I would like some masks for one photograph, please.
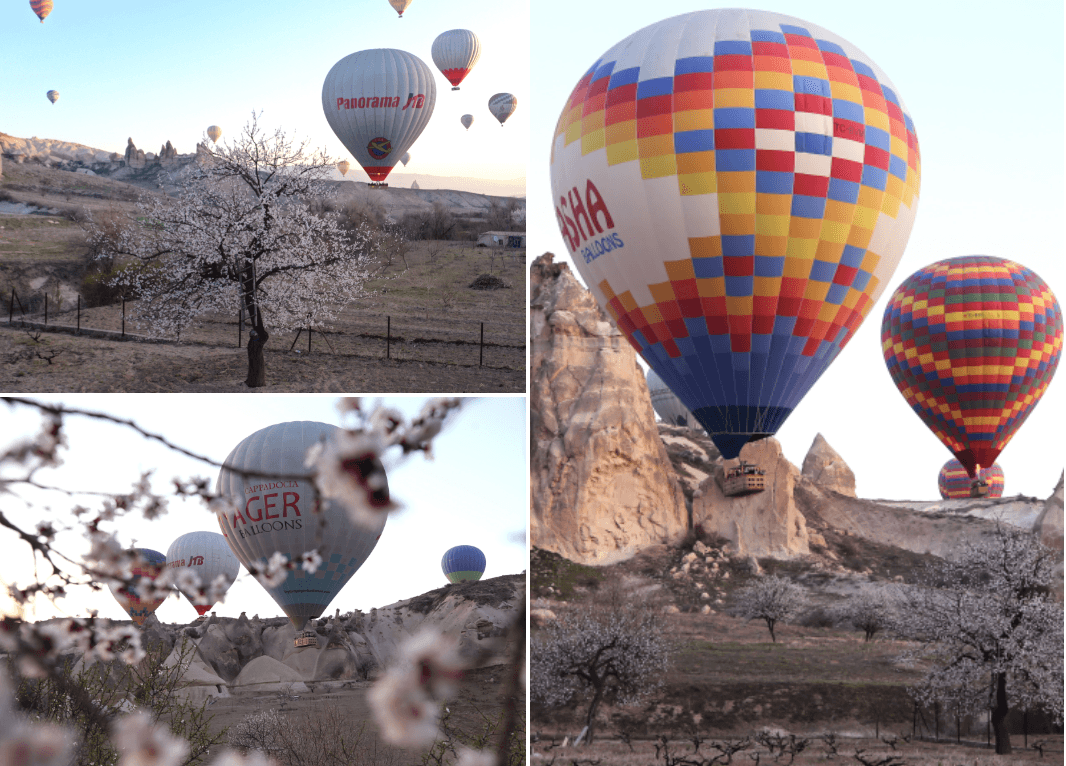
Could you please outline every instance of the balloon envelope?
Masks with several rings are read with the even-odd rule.
[[[60,96],[59,92],[56,90],[49,90],[46,94],[49,101],[53,104],[57,102]]]
[[[329,125],[351,154],[374,182],[383,182],[402,155],[409,149],[429,122],[435,103],[436,88],[431,71],[418,57],[404,51],[389,49],[377,49],[356,52],[338,61],[327,74],[322,91],[322,104]]]
[[[248,569],[253,562],[264,563],[277,551],[292,560],[317,547],[324,561],[313,575],[298,567],[290,571],[280,585],[266,589],[299,631],[308,619],[318,617],[371,554],[385,526],[386,513],[372,529],[354,524],[341,504],[322,498],[322,514],[326,525],[324,537],[316,542],[319,526],[313,512],[315,493],[311,479],[279,480],[271,476],[307,474],[304,462],[309,449],[340,430],[335,426],[313,422],[287,422],[261,429],[240,442],[226,459],[226,466],[264,474],[263,478],[245,477],[224,468],[219,475],[217,492],[234,502],[234,509],[217,513],[220,528],[238,560]]]
[[[212,142],[217,142],[220,137],[221,137],[222,131],[220,127],[216,125],[208,126],[206,133]]]
[[[450,583],[469,581],[478,581],[484,573],[486,566],[486,557],[480,549],[469,545],[460,545],[451,548],[445,552],[441,563],[443,572]]]
[[[400,159],[401,163],[405,166],[410,162],[411,156],[410,152],[406,152]]]
[[[969,499],[971,495],[971,479],[965,467],[957,460],[953,458],[943,465],[938,474],[938,488],[942,499]],[[991,467],[981,469],[979,478],[988,484],[988,498],[1001,498],[1004,490],[1005,476],[998,463],[994,463]]]
[[[652,404],[655,411],[664,422],[673,425],[690,427],[695,426],[696,421],[692,414],[662,380],[654,370],[649,369],[646,379]]]
[[[401,19],[404,11],[411,5],[412,0],[389,0],[389,4],[396,10]]]
[[[134,592],[124,587],[109,586],[113,595],[135,624],[142,625],[147,619],[163,602],[166,598],[161,598],[153,600],[143,599]],[[142,548],[133,549],[139,556],[139,560],[130,568],[135,579],[134,585],[144,579],[154,581],[162,572],[166,564],[166,556],[158,551]]]
[[[501,125],[513,114],[517,106],[517,100],[514,95],[507,93],[498,93],[489,98],[488,106],[490,111],[499,121]]]
[[[223,536],[218,533],[206,531],[196,531],[182,535],[173,541],[166,554],[166,567],[171,568],[187,568],[193,571],[199,578],[201,586],[206,589],[221,575],[227,582],[226,589],[232,584],[239,573],[240,565]],[[214,603],[196,594],[190,594],[183,591],[183,595],[187,598],[201,617],[213,607]]]
[[[894,86],[877,66],[852,44],[818,26],[781,14],[735,9],[692,12],[654,24],[622,41],[597,59],[577,83],[559,118],[553,142],[551,166],[553,201],[564,241],[585,283],[633,346],[699,420],[725,458],[737,457],[744,442],[774,434],[858,328],[898,264],[911,230],[919,187],[919,151],[913,123]]]
[[[53,0],[30,0],[30,4],[31,8],[40,19],[41,23],[44,23],[45,18],[50,14],[53,9]]]
[[[890,375],[912,409],[974,477],[977,466],[991,466],[1034,408],[1054,375],[1062,352],[1063,328],[1061,309],[1050,289],[1039,276],[1019,263],[996,257],[976,255],[947,259],[922,268],[906,279],[891,296],[882,321],[882,349]]]
[[[453,90],[458,90],[459,86],[479,59],[480,53],[480,43],[477,37],[472,31],[464,29],[454,29],[442,33],[435,38],[431,48],[431,54],[434,62],[453,86]]]
[[[474,120],[474,117],[470,114],[466,114],[461,117],[461,122],[468,131]]]
[[[350,167],[350,163],[345,160],[337,163],[337,167],[340,172],[345,176]]]

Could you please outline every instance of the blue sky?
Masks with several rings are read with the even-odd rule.
[[[787,457],[798,466],[819,431],[855,470],[861,497],[937,500],[936,473],[951,455],[911,411],[889,378],[880,350],[880,321],[889,295],[905,278],[923,265],[958,255],[985,254],[1011,258],[1033,269],[1056,291],[1060,304],[1066,299],[1066,263],[1063,233],[1063,4],[1054,0],[1042,0],[1014,8],[988,3],[963,4],[905,0],[888,3],[841,3],[830,0],[783,0],[760,8],[794,16],[832,31],[861,49],[887,73],[914,119],[922,155],[922,183],[916,221],[903,260],[858,333],[778,432]],[[567,253],[553,214],[549,181],[549,152],[556,120],[574,85],[603,52],[638,29],[672,15],[716,6],[703,2],[679,0],[666,6],[645,2],[579,3],[539,0],[531,10],[533,115],[527,192],[530,253],[554,252],[559,260]],[[1060,372],[1040,404],[998,460],[1006,475],[1006,493],[1048,497],[1062,472],[1061,426],[1066,418],[1066,373]]]
[[[471,399],[435,442],[431,461],[418,454],[398,464],[386,462],[391,493],[405,508],[390,518],[374,551],[326,611],[370,610],[446,585],[439,563],[445,551],[456,544],[472,544],[486,552],[486,578],[523,572],[527,564],[525,533],[528,517],[526,408],[524,396]],[[133,420],[147,430],[163,434],[177,445],[221,462],[242,439],[263,427],[288,420],[312,420],[344,426],[334,396],[164,395],[42,395],[41,400],[101,411]],[[206,476],[213,487],[218,471],[148,441],[124,427],[72,415],[64,425],[69,446],[62,467],[40,473],[39,482],[70,489],[125,493],[144,470],[154,470],[152,482],[159,492],[166,492],[173,477]],[[120,542],[166,552],[174,538],[193,530],[218,531],[217,522],[198,502],[171,501],[169,513],[153,522],[132,515],[120,525]],[[69,509],[78,502],[92,509],[98,501],[20,490],[25,503],[8,496],[4,513],[23,526],[32,527],[38,517],[69,520]],[[280,609],[244,568],[226,603],[215,608],[219,616],[281,616]],[[27,407],[0,405],[4,448],[19,435],[34,435],[39,427],[40,417]],[[126,618],[108,591],[94,595],[86,590],[60,603],[68,615],[80,615],[95,607],[103,617]],[[28,554],[6,534],[0,534],[6,556],[0,564],[0,580],[25,582],[30,575]],[[162,621],[186,623],[196,615],[187,600],[170,598],[156,612]],[[384,401],[410,415],[417,414],[426,397],[391,397]],[[81,541],[68,535],[63,544],[81,551]]]
[[[0,132],[16,136],[54,138],[123,153],[128,136],[145,152],[156,152],[169,139],[181,154],[192,152],[209,124],[223,127],[223,139],[233,136],[255,110],[263,110],[263,122],[327,148],[337,159],[350,158],[327,124],[321,108],[321,85],[332,64],[354,51],[372,48],[400,48],[418,55],[437,75],[437,102],[432,121],[413,146],[409,172],[490,179],[523,179],[528,141],[528,4],[523,0],[494,3],[487,0],[415,1],[400,20],[386,0],[320,0],[311,5],[283,0],[230,0],[226,2],[185,1],[178,3],[59,0],[43,25],[25,2],[18,0],[0,5]],[[455,28],[472,29],[482,42],[481,59],[456,93],[433,64],[429,49],[438,33]],[[499,91],[517,95],[519,107],[503,129],[487,110],[488,99]],[[467,133],[458,122],[463,113],[475,114],[475,126]],[[44,95],[51,88],[62,94],[54,106]],[[403,169],[392,174],[403,186]]]

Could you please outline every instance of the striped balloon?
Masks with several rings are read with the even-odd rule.
[[[515,96],[509,93],[498,93],[490,97],[488,104],[489,111],[498,119],[502,127],[504,123],[514,112],[517,106],[517,100]]]
[[[886,308],[882,324],[882,349],[891,377],[913,410],[964,466],[969,476],[974,478],[978,466],[992,466],[1045,392],[1062,354],[1063,324],[1061,309],[1050,289],[1038,275],[1018,263],[997,257],[976,255],[938,261],[915,272],[895,290]]]
[[[963,465],[957,460],[952,458],[940,469],[938,477],[938,488],[942,499],[969,499],[971,495],[971,479]],[[1003,496],[1005,478],[1002,470],[998,463],[994,463],[991,467],[981,469],[979,478],[988,484],[988,498],[998,498]]]
[[[389,0],[389,4],[397,11],[399,19],[403,17],[403,12],[411,5],[412,0]]]
[[[480,549],[470,545],[460,545],[450,548],[444,555],[441,563],[443,572],[450,583],[469,581],[478,581],[484,573],[486,566],[486,557]]]
[[[60,95],[57,90],[50,90],[46,92],[46,96],[51,103],[54,104],[59,100]]]
[[[112,594],[136,625],[143,625],[148,618],[163,602],[166,598],[161,598],[153,600],[143,599],[133,591],[129,590],[125,587],[109,586]],[[166,564],[166,556],[162,553],[154,550],[142,548],[137,548],[133,551],[139,555],[139,560],[130,568],[135,579],[134,586],[138,582],[145,579],[153,581],[162,573]]]
[[[202,531],[194,531],[183,535],[174,540],[166,553],[166,567],[171,568],[188,568],[198,576],[202,587],[206,590],[219,576],[223,576],[227,582],[226,589],[232,584],[239,573],[240,564],[230,548],[224,536],[216,532]],[[183,591],[183,595],[187,598],[201,617],[213,607],[215,603],[198,594],[190,594]]]
[[[30,0],[30,5],[35,14],[39,17],[42,24],[43,24],[46,17],[50,14],[53,9],[53,0]]]
[[[434,41],[431,48],[431,54],[434,62],[453,86],[452,90],[459,90],[459,86],[480,58],[480,43],[477,37],[471,30],[455,29],[440,34]]]
[[[222,131],[220,127],[216,125],[212,125],[207,128],[206,132],[211,141],[217,143],[222,134]]]

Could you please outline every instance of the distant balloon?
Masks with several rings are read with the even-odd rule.
[[[411,4],[412,0],[389,0],[389,4],[398,12],[399,18],[403,18],[403,13]]]
[[[431,70],[422,60],[407,52],[393,49],[377,49],[356,52],[338,61],[327,74],[322,91],[322,104],[329,125],[351,154],[374,182],[383,182],[400,158],[412,145],[429,122],[435,104],[436,88]]]
[[[1042,397],[1060,361],[1063,343],[1062,311],[1051,290],[1037,274],[1016,262],[992,256],[973,255],[942,260],[916,271],[893,292],[882,321],[882,351],[891,377],[911,408],[963,465],[972,479],[981,467],[991,466]]]
[[[468,131],[474,121],[474,117],[470,114],[466,114],[461,117],[461,122]]]
[[[124,586],[120,587],[110,586],[110,590],[115,598],[131,618],[133,622],[139,626],[144,624],[147,619],[163,602],[165,598],[154,600],[145,600]],[[137,548],[133,551],[139,555],[139,560],[130,568],[134,577],[134,585],[143,580],[154,581],[162,572],[166,564],[166,557],[160,552],[143,548]]]
[[[478,38],[471,30],[455,29],[441,33],[434,41],[431,48],[431,54],[434,62],[453,86],[452,90],[459,90],[459,86],[479,59],[480,53],[480,44]]]
[[[517,100],[514,95],[507,93],[497,93],[490,98],[488,104],[489,110],[499,121],[502,127],[503,124],[516,109],[517,105]]]
[[[343,175],[346,175],[350,167],[350,162],[344,160],[337,163],[337,167]]]
[[[221,574],[227,581],[226,589],[231,585],[239,573],[240,565],[223,536],[217,533],[206,531],[195,531],[183,535],[174,540],[166,554],[166,568],[189,568],[199,577],[202,588],[207,589]],[[198,614],[202,616],[214,606],[214,602],[210,602],[196,594],[191,595],[183,591],[183,595],[192,603]]]
[[[49,90],[46,95],[50,102],[54,104],[59,100],[60,95],[57,90]]]
[[[920,170],[919,146],[910,114],[886,74],[853,44],[823,28],[784,14],[734,8],[695,11],[641,29],[600,55],[576,83],[559,116],[550,156],[553,206],[566,246],[585,283],[628,340],[697,418],[725,458],[737,458],[745,443],[775,434],[857,330],[883,290],[903,254],[916,215]]]
[[[311,480],[277,480],[269,476],[303,474],[309,472],[304,463],[308,449],[341,430],[334,426],[315,422],[286,422],[261,429],[240,442],[226,459],[226,465],[239,469],[267,474],[264,478],[241,476],[223,468],[218,477],[218,493],[234,502],[235,510],[217,512],[218,522],[231,548],[246,569],[254,562],[264,563],[277,551],[292,560],[319,546],[315,539],[320,527],[313,513],[315,491]],[[379,522],[372,530],[353,523],[340,503],[322,499],[322,513],[326,526],[321,545],[322,564],[313,575],[298,567],[290,571],[280,585],[266,589],[299,632],[308,619],[318,617],[371,554],[385,526],[386,514],[382,513]],[[369,473],[385,474],[381,463],[375,459],[363,468]],[[380,491],[387,500],[388,488]]]
[[[469,581],[478,581],[484,573],[486,566],[486,558],[483,552],[476,547],[468,545],[461,545],[450,548],[442,557],[442,570],[449,582],[454,583]]]
[[[213,126],[208,127],[206,132],[208,136],[212,142],[217,142],[221,135],[222,131],[220,127],[216,125],[211,125]]]
[[[653,409],[665,423],[678,426],[693,427],[697,425],[697,421],[676,395],[666,385],[654,370],[649,369],[646,378]]]
[[[405,166],[410,162],[411,156],[410,152],[406,152],[400,159],[401,163]]]
[[[942,499],[969,499],[971,495],[971,479],[963,465],[957,460],[953,458],[946,463],[940,470],[938,476],[938,488]],[[1002,469],[997,462],[990,467],[983,467],[978,478],[987,483],[988,487],[987,497],[992,498],[1002,497],[1004,489],[1005,479]]]
[[[30,5],[35,14],[39,17],[42,24],[43,24],[46,17],[50,14],[53,9],[53,0],[30,0]]]

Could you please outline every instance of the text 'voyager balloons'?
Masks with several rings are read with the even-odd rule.
[[[914,411],[965,467],[970,478],[976,477],[977,466],[991,466],[1039,401],[1055,372],[1063,350],[1063,323],[1061,309],[1050,289],[1038,275],[1016,262],[992,256],[972,255],[943,260],[917,270],[895,290],[885,310],[882,325],[882,351],[892,379]]]
[[[169,547],[166,556],[166,568],[187,568],[198,576],[202,591],[206,594],[218,577],[224,577],[226,591],[239,574],[240,564],[223,536],[215,532],[203,531],[194,531],[178,537]],[[182,590],[183,594],[194,607],[199,615],[203,615],[213,607],[215,602],[197,593],[190,593]]]
[[[431,69],[417,57],[404,51],[392,49],[375,49],[356,52],[338,61],[326,76],[322,92],[322,105],[330,127],[374,182],[383,182],[397,162],[416,140],[429,122],[435,103],[436,89]]]
[[[46,17],[50,14],[53,9],[53,0],[30,0],[30,5],[32,10],[39,18],[42,24],[43,24]]]
[[[449,582],[454,583],[480,580],[486,568],[486,558],[483,552],[475,546],[467,545],[460,545],[448,549],[442,558],[442,570]]]
[[[49,90],[46,94],[49,101],[54,105],[59,99],[60,95],[57,90]]]
[[[551,166],[553,201],[565,243],[582,277],[628,339],[702,424],[725,458],[737,457],[745,442],[775,433],[855,332],[897,266],[909,236],[917,206],[920,160],[914,125],[894,86],[877,66],[851,43],[815,25],[781,14],[725,8],[685,14],[642,29],[601,55],[580,79],[564,107],[554,137]]]
[[[311,479],[279,479],[275,477],[309,474],[304,462],[309,449],[339,431],[336,426],[313,422],[287,422],[261,429],[240,442],[226,460],[226,466],[259,474],[260,478],[245,476],[223,468],[218,479],[218,492],[234,503],[234,509],[217,513],[220,527],[234,553],[247,569],[253,562],[264,563],[277,551],[291,561],[318,547],[323,561],[313,574],[299,567],[289,571],[282,584],[266,589],[299,631],[308,619],[318,617],[371,554],[385,526],[386,513],[370,528],[354,524],[341,504],[322,498],[322,516],[326,525],[323,532],[313,511],[316,495]],[[376,469],[383,471],[375,458]]]
[[[663,381],[654,370],[649,369],[646,378],[653,409],[666,424],[689,427],[694,426],[696,422],[691,413]]]
[[[143,624],[148,618],[163,602],[166,598],[152,599],[144,599],[135,592],[123,587],[110,586],[111,593],[130,617],[133,622],[139,626]],[[160,552],[154,550],[142,548],[137,548],[133,551],[138,555],[138,559],[131,567],[135,587],[141,580],[154,581],[164,570],[166,563],[166,557]]]
[[[965,467],[958,460],[951,458],[940,470],[938,476],[938,488],[942,499],[970,499],[972,481]],[[1005,475],[997,462],[990,467],[982,467],[978,478],[988,484],[987,498],[1002,498],[1005,482]]]
[[[498,119],[502,127],[507,119],[513,114],[517,106],[517,100],[514,95],[507,93],[498,93],[490,97],[488,104],[489,111]]]
[[[480,43],[477,37],[472,31],[464,29],[453,29],[440,34],[434,41],[431,47],[432,60],[453,86],[452,90],[460,90],[459,86],[480,58]]]

